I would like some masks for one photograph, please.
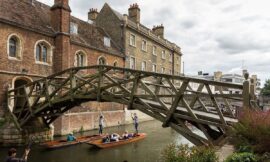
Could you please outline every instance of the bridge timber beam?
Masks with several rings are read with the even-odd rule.
[[[162,122],[162,126],[172,128],[196,145],[215,145],[227,136],[228,130],[233,124],[237,122],[235,111],[244,106],[251,106],[249,82],[247,77],[243,85],[218,82],[184,76],[178,76],[141,71],[117,67],[102,65],[98,66],[79,67],[71,68],[36,81],[15,89],[9,89],[8,94],[8,108],[18,129],[23,129],[33,120],[37,118],[41,118],[47,126],[56,120],[59,116],[75,106],[85,102],[93,101],[106,102],[115,102],[127,105],[128,109],[137,109],[145,113]],[[243,93],[235,94],[229,94],[225,91],[229,89],[236,89]],[[18,92],[24,92],[23,94]]]

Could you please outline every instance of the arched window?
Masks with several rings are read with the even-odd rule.
[[[36,44],[35,49],[35,57],[37,62],[48,63],[52,62],[51,61],[51,56],[52,58],[51,54],[52,52],[51,47],[47,42],[43,41],[40,41]]]
[[[21,51],[20,45],[21,45],[19,37],[15,35],[11,35],[10,37],[9,35],[8,44],[8,54],[9,58],[15,58],[19,59],[21,58],[20,49]]]
[[[115,67],[117,67],[118,63],[116,60],[113,65]]]
[[[101,65],[106,65],[106,61],[104,57],[100,57],[98,60],[98,64]]]
[[[82,52],[78,52],[76,55],[76,64],[74,64],[78,67],[86,66],[87,64],[87,62],[85,54]]]

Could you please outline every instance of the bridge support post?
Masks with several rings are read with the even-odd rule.
[[[243,84],[243,108],[246,109],[250,108],[250,82],[248,78],[249,78],[249,74],[247,73],[244,74],[245,80]]]

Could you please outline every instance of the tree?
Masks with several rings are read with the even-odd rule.
[[[263,88],[262,87],[261,94],[265,96],[270,96],[270,79],[266,80],[266,81]]]

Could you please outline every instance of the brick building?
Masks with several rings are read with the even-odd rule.
[[[65,69],[76,66],[87,66],[99,64],[104,64],[124,67],[124,56],[117,44],[112,41],[110,36],[103,29],[85,21],[83,21],[75,17],[71,16],[71,10],[69,6],[69,0],[55,0],[53,6],[48,6],[35,0],[0,0],[0,87],[0,117],[4,117],[7,111],[6,100],[6,93],[8,88],[15,88],[25,84]],[[115,125],[119,123],[123,115],[123,106],[118,104],[112,103],[101,104],[93,103],[87,103],[72,110],[60,118],[54,123],[56,134],[65,134],[71,131],[84,127],[84,129],[91,129],[95,126],[94,122],[94,118],[98,115],[98,111],[102,110],[107,115],[111,116],[110,121],[111,125]],[[88,14],[90,18],[95,16],[95,11],[91,10]]]
[[[176,75],[180,75],[181,69],[181,58],[182,54],[180,48],[176,44],[172,43],[164,38],[164,26],[162,25],[154,26],[154,28],[150,29],[141,24],[140,19],[140,7],[136,4],[132,4],[128,10],[128,15],[123,15],[113,9],[112,9],[106,2],[100,12],[101,13],[96,13],[96,18],[91,19],[97,26],[101,27],[107,31],[112,37],[115,42],[122,50],[126,57],[125,62],[125,67],[139,70],[143,70]]]

